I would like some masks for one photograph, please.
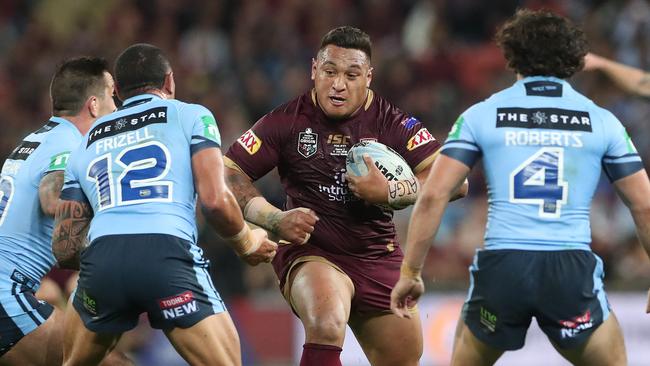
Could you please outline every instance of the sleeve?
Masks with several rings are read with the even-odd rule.
[[[468,113],[467,112],[460,115],[452,127],[444,144],[440,153],[459,161],[471,168],[472,168],[482,155],[482,153],[471,125],[468,121],[467,117]]]
[[[256,180],[262,177],[278,165],[281,149],[283,145],[283,135],[290,131],[289,126],[282,114],[272,112],[259,119],[252,128],[244,132],[230,147],[226,155],[225,163],[231,167],[239,170],[249,176],[252,180]]]
[[[431,164],[437,155],[441,145],[420,121],[413,117],[400,113],[393,116],[383,134],[385,141],[381,141],[392,148],[399,153],[412,168],[415,173],[421,171]]]
[[[610,133],[605,129],[604,134],[606,141],[606,150],[602,160],[603,169],[611,182],[615,181],[635,173],[644,168],[642,161],[630,137],[621,122],[614,116],[610,114],[609,119],[605,121],[605,127],[610,121],[613,126]]]
[[[67,166],[64,173],[64,182],[61,193],[60,198],[62,200],[68,200],[73,201],[84,202],[88,203],[88,199],[83,191],[79,182],[79,179],[76,173],[74,161],[74,154],[71,154],[67,160]]]
[[[214,147],[221,148],[221,136],[215,119],[212,113],[206,108],[200,105],[194,104],[186,104],[181,112],[182,125],[187,135],[189,131],[190,145],[191,156],[206,148]]]

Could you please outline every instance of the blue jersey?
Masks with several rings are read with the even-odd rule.
[[[0,259],[13,264],[34,280],[37,281],[50,270],[55,261],[51,249],[51,239],[53,227],[53,218],[45,215],[41,209],[38,190],[42,177],[51,172],[64,170],[71,151],[77,148],[81,140],[82,136],[76,126],[63,118],[52,117],[48,123],[40,129],[29,135],[10,154],[3,165],[0,180]]]
[[[537,250],[590,249],[591,235],[589,215],[591,202],[603,168],[610,181],[615,181],[643,169],[641,160],[625,129],[616,117],[576,91],[565,80],[549,77],[528,77],[466,110],[455,123],[441,153],[471,166],[482,156],[488,187],[488,219],[485,240],[486,249],[514,249]]]
[[[213,114],[203,106],[172,100],[166,100],[154,95],[144,94],[126,100],[122,108],[97,120],[90,129],[79,146],[71,155],[65,174],[65,181],[61,198],[71,200],[88,200],[95,212],[88,232],[90,241],[102,236],[117,234],[168,234],[196,243],[195,207],[196,199],[190,156],[203,148],[220,146],[220,137]]]

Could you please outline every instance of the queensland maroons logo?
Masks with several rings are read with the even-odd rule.
[[[298,136],[298,141],[297,150],[303,157],[308,158],[315,154],[317,150],[318,144],[318,134],[312,132],[312,128],[306,128],[304,132],[300,132]]]

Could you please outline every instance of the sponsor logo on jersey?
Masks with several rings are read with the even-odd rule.
[[[137,113],[121,117],[100,123],[89,132],[87,144],[87,148],[96,141],[104,138],[109,137],[125,132],[134,131],[152,124],[159,123],[167,123],[167,107],[157,107]]]
[[[49,170],[62,170],[66,168],[69,156],[70,156],[70,151],[66,151],[55,155],[51,157],[49,168]]]
[[[204,126],[204,137],[208,138],[212,140],[218,140],[219,132],[216,124],[216,120],[212,116],[208,115],[200,117]]]
[[[20,145],[16,147],[13,151],[8,157],[7,159],[12,160],[26,160],[38,147],[42,143],[38,142],[22,141]]]
[[[459,139],[460,137],[461,130],[464,123],[464,118],[462,115],[458,117],[448,135],[448,138],[453,139]]]
[[[572,338],[584,331],[589,329],[593,327],[593,321],[591,317],[590,310],[587,310],[585,313],[570,320],[560,320],[559,322],[562,327],[561,332],[561,338]]]
[[[98,315],[97,305],[97,301],[87,293],[85,289],[81,289],[81,298],[84,309],[94,316]]]
[[[165,319],[173,319],[187,315],[198,311],[198,305],[191,291],[186,291],[177,295],[158,300],[159,306]]]
[[[347,156],[349,148],[348,146],[350,140],[350,136],[341,134],[330,134],[327,140],[327,144],[331,147],[330,155],[335,156]]]
[[[414,117],[407,117],[400,123],[408,130],[412,129],[419,121]]]
[[[526,95],[533,96],[560,97],[562,96],[563,87],[561,83],[554,82],[550,81],[540,81],[529,82],[524,84],[526,91]]]
[[[358,198],[352,194],[349,190],[345,174],[347,169],[343,168],[341,169],[335,169],[333,176],[334,184],[327,185],[319,184],[318,189],[320,193],[324,193],[327,197],[328,201],[346,203],[352,201],[358,200]]]
[[[498,108],[496,115],[496,128],[511,127],[545,129],[553,129],[591,132],[592,130],[589,112],[569,110],[557,108]]]
[[[435,139],[426,128],[421,128],[417,133],[408,140],[407,145],[407,150],[411,151],[430,142],[435,140]]]
[[[298,136],[298,142],[297,149],[300,154],[305,158],[309,158],[317,152],[318,142],[318,134],[314,133],[311,128],[306,128],[304,132],[300,132]]]
[[[252,129],[249,129],[241,136],[236,140],[250,155],[254,155],[260,148],[262,144],[262,140],[253,133]]]

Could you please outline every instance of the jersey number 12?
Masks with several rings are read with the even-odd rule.
[[[158,142],[154,141],[127,148],[117,155],[114,163],[120,165],[123,169],[120,175],[114,179],[112,172],[113,159],[110,153],[100,156],[92,161],[87,170],[87,179],[95,183],[98,195],[99,211],[116,205],[121,206],[156,201],[168,202],[172,200],[172,182],[162,180],[168,173],[171,165],[170,154],[166,146]]]

